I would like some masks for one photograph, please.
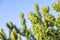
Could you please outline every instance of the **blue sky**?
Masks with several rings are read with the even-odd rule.
[[[13,22],[13,24],[15,24],[18,28],[21,27],[22,27],[20,21],[20,17],[19,16],[20,12],[23,12],[25,16],[27,26],[30,28],[30,24],[31,25],[29,21],[28,20],[27,15],[29,11],[33,11],[34,13],[34,3],[38,3],[39,5],[40,10],[43,6],[44,6],[48,5],[50,8],[50,13],[54,15],[56,18],[58,13],[52,9],[51,5],[52,3],[58,1],[56,0],[1,0],[0,5],[0,29],[4,29],[4,30],[8,37],[8,28],[6,26],[6,22],[10,22],[9,21]],[[23,40],[25,40],[24,38]]]

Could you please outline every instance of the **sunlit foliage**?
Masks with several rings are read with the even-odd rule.
[[[50,9],[49,6],[45,6],[41,8],[43,9],[40,10],[38,4],[36,2],[34,5],[35,13],[31,11],[29,12],[28,13],[28,19],[30,20],[32,27],[33,33],[30,28],[29,30],[26,25],[26,20],[25,22],[24,14],[21,12],[20,14],[21,22],[23,29],[19,28],[19,29],[15,26],[17,25],[15,25],[11,22],[6,23],[6,24],[9,29],[9,38],[7,37],[3,30],[4,29],[0,29],[0,39],[3,40],[22,40],[21,37],[22,36],[26,37],[27,40],[60,40],[60,14],[58,14],[58,18],[56,18],[51,14],[49,13]],[[56,12],[60,12],[60,1],[57,2],[52,4],[53,11],[54,9]],[[55,29],[54,28],[55,25],[57,28],[57,30]],[[43,18],[44,18],[43,22],[42,19]],[[42,14],[42,15],[41,16],[41,14]],[[43,17],[42,16],[43,14]],[[27,23],[27,25],[28,25],[28,24]],[[19,35],[18,36],[18,34],[19,34]]]

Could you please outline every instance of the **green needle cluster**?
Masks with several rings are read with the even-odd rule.
[[[56,12],[60,12],[60,1],[56,1],[58,2],[52,4],[52,7]]]

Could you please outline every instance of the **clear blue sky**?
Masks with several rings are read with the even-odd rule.
[[[2,27],[2,30],[3,28],[8,37],[8,28],[6,26],[6,22],[10,22],[9,21],[13,22],[14,25],[15,23],[18,28],[21,27],[20,18],[19,16],[20,12],[23,12],[25,16],[27,26],[30,27],[30,24],[28,20],[27,15],[29,11],[34,11],[34,3],[38,3],[39,5],[40,10],[43,6],[49,5],[47,6],[49,6],[51,11],[49,12],[52,14],[56,17],[57,17],[57,12],[54,11],[51,7],[51,5],[52,3],[58,1],[56,0],[0,0],[1,1],[0,4],[0,30]],[[22,39],[25,40],[25,39],[26,38]]]

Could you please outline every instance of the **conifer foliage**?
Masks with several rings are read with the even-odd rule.
[[[50,9],[49,6],[44,6],[44,7],[43,6],[41,10],[39,8],[38,4],[36,3],[34,4],[35,13],[31,11],[28,13],[28,18],[30,21],[32,26],[32,30],[34,31],[32,32],[31,29],[28,29],[26,25],[26,20],[25,21],[24,14],[22,12],[20,13],[21,22],[23,29],[20,28],[18,29],[16,26],[16,25],[14,25],[12,22],[9,22],[5,24],[6,24],[9,30],[9,38],[6,36],[6,34],[4,33],[3,29],[0,29],[0,38],[1,40],[23,40],[21,39],[21,36],[23,36],[26,37],[26,40],[60,40],[60,14],[58,14],[58,18],[55,18],[53,15],[49,13]],[[52,8],[53,8],[53,10],[55,10],[56,12],[60,12],[60,1],[57,2],[52,4]],[[56,30],[53,28],[55,26],[57,27],[57,30]],[[43,15],[44,18],[44,20],[42,21],[42,15]],[[43,14],[41,15],[41,14]],[[18,35],[18,34],[20,34]],[[28,24],[27,24],[28,25]]]

